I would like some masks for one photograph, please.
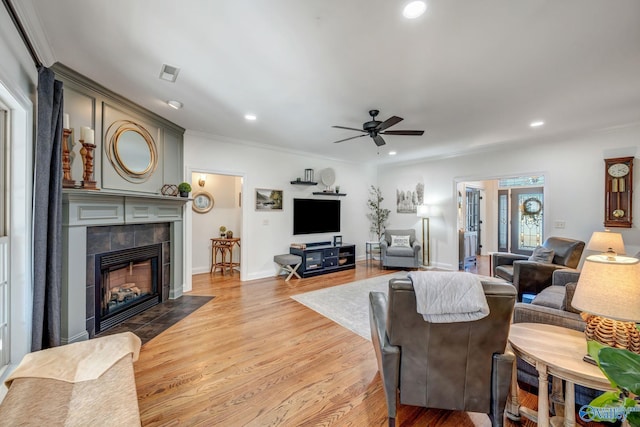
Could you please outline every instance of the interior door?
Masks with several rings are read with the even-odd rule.
[[[543,241],[543,216],[544,214],[543,187],[532,187],[528,188],[514,188],[510,190],[511,194],[510,211],[511,233],[511,246],[509,252],[523,254],[530,254],[536,246],[540,245]],[[533,206],[533,209],[526,207]]]

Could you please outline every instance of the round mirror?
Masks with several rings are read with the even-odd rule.
[[[150,133],[142,126],[134,122],[126,120],[121,120],[113,123],[107,131],[107,143],[105,147],[109,160],[119,174],[124,178],[131,182],[139,183],[144,182],[153,174],[157,166],[157,149],[154,141]]]
[[[120,134],[115,143],[114,150],[118,160],[127,171],[133,174],[143,174],[149,170],[152,166],[152,152],[150,146],[141,134],[133,130],[126,130]]]

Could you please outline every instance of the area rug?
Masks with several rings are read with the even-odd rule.
[[[388,283],[391,278],[402,278],[408,275],[408,271],[401,271],[391,274],[384,275],[318,290],[291,296],[291,298],[370,341],[369,312],[369,303],[368,296],[370,291],[388,292]],[[479,275],[482,280],[503,282],[505,280]]]
[[[384,275],[318,290],[292,296],[293,299],[370,341],[369,314],[369,292],[376,291],[387,293],[389,279],[407,277],[407,271]]]

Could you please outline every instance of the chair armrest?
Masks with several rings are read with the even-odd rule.
[[[492,361],[491,386],[491,399],[489,416],[493,425],[502,425],[502,420],[508,395],[510,390],[512,371],[514,367],[515,359],[515,355],[511,352],[502,354],[497,353],[493,354]]]
[[[576,269],[567,268],[559,269],[552,272],[552,284],[559,286],[565,286],[569,283],[579,282],[578,281],[580,275],[580,271]]]
[[[416,255],[420,253],[422,247],[420,243],[417,242],[416,241],[412,247],[413,251],[414,251],[414,255]]]
[[[491,254],[492,258],[492,262],[493,266],[506,265],[511,265],[517,260],[528,260],[529,257],[526,255],[517,254],[501,252],[495,252]]]
[[[513,262],[513,283],[518,291],[518,299],[521,300],[522,294],[529,293],[538,294],[545,288],[551,285],[553,272],[558,269],[564,269],[565,267],[560,265],[518,260]]]
[[[384,256],[386,255],[386,252],[389,245],[388,244],[388,243],[384,237],[380,240],[380,245],[381,255]]]
[[[385,395],[387,402],[388,418],[396,418],[396,399],[399,382],[400,348],[389,343],[386,331],[386,323],[388,306],[386,293],[381,292],[369,292],[369,315],[372,341],[376,355],[377,362],[384,388]]]
[[[539,323],[559,326],[580,331],[584,331],[586,325],[579,314],[562,310],[552,308],[533,304],[523,303],[516,303],[514,308],[513,323]]]

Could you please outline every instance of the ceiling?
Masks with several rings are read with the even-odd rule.
[[[262,144],[349,161],[384,163],[498,148],[640,121],[640,0],[561,0],[427,0],[428,11],[415,21],[402,18],[401,11],[407,0],[108,0],[12,0],[42,63],[49,66],[57,60],[112,90],[191,131],[206,133],[222,140]],[[368,136],[334,145],[333,141],[357,135],[355,131],[335,129],[332,125],[361,128],[371,109],[379,109],[381,121],[395,114],[405,119],[389,130],[425,129],[424,136],[385,136],[387,145],[378,148]],[[163,63],[180,68],[176,83],[158,79]],[[175,111],[165,104],[172,99],[184,103],[184,108]],[[533,120],[543,120],[546,125],[536,128],[528,127]],[[249,111],[258,117],[253,123],[243,118]]]

